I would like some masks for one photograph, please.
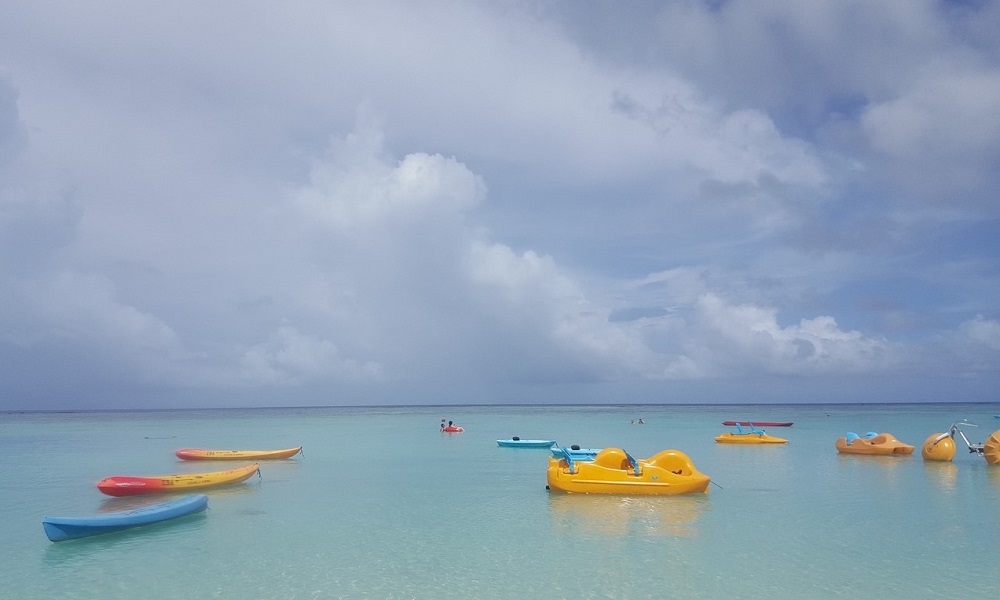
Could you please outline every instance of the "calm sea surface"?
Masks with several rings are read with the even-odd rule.
[[[0,413],[0,599],[223,599],[256,600],[346,598],[886,598],[995,598],[1000,585],[996,567],[1000,529],[1000,468],[966,452],[962,442],[953,463],[925,463],[918,452],[923,440],[964,418],[980,426],[966,429],[972,442],[981,442],[1000,426],[1000,405],[945,404],[856,406],[692,406],[341,408],[41,414]],[[182,462],[173,455],[177,448],[264,449],[304,445],[304,454],[293,459],[261,462],[261,477],[210,492],[207,512],[121,533],[59,543],[49,543],[40,525],[43,516],[77,516],[124,509],[164,497],[110,498],[97,491],[96,482],[109,475],[157,475],[231,468],[236,462]],[[498,448],[494,440],[516,435],[590,447],[620,446],[641,458],[667,448],[683,450],[714,483],[707,494],[666,497],[620,497],[555,494],[544,489],[548,450]],[[833,443],[847,432],[885,431],[918,448],[910,457],[838,456]],[[747,419],[795,422],[791,428],[769,428],[768,433],[790,439],[789,445],[741,447],[714,443],[725,419]],[[440,418],[456,420],[467,431],[451,435],[438,432]]]

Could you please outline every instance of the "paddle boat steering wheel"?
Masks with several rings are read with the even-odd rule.
[[[568,465],[570,474],[575,474],[576,470],[573,458],[570,452],[566,447],[560,446],[560,450]]]

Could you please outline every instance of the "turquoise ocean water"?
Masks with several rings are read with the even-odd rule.
[[[992,598],[1000,587],[995,565],[1000,543],[1000,468],[960,448],[953,463],[924,463],[918,449],[927,437],[964,418],[980,426],[966,429],[972,442],[980,442],[1000,426],[1000,405],[863,405],[328,408],[95,413],[0,413],[0,531],[1,599],[104,599],[543,598]],[[40,523],[44,516],[75,516],[122,509],[163,497],[112,498],[101,494],[94,484],[109,475],[155,475],[231,468],[235,463],[178,461],[173,453],[177,448],[277,448],[304,445],[302,457],[261,463],[261,475],[238,485],[208,491],[209,511],[170,522],[111,535],[58,543],[48,542]],[[544,489],[548,450],[498,448],[494,440],[516,435],[590,447],[618,446],[641,458],[666,448],[682,449],[715,483],[707,494],[666,497],[622,497],[555,494]],[[838,456],[833,443],[847,432],[885,431],[918,448],[911,457]],[[767,433],[791,439],[788,445],[741,447],[714,443],[724,420],[748,418],[796,423]],[[450,435],[438,432],[440,418],[453,419],[467,431]]]

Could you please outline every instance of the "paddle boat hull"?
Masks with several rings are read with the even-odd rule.
[[[131,510],[80,517],[44,517],[43,522],[43,529],[49,540],[56,542],[111,533],[164,521],[199,512],[207,509],[208,497],[203,494],[195,494],[169,501]]]
[[[835,444],[838,452],[844,454],[869,455],[912,455],[916,447],[897,440],[891,433],[878,433],[873,436],[867,437],[850,436],[838,438]]]
[[[497,440],[498,446],[503,447],[526,448],[551,448],[556,443],[555,440],[526,440],[515,437],[514,438]]]
[[[96,485],[102,493],[113,496],[127,496],[143,494],[174,492],[183,492],[237,483],[245,480],[260,471],[257,463],[224,471],[146,477],[128,476],[114,476],[103,479]]]
[[[451,433],[464,432],[464,428],[459,426],[447,426],[441,429],[442,432]]]
[[[548,488],[553,491],[576,493],[637,495],[671,495],[706,492],[710,481],[709,477],[697,471],[687,455],[677,450],[665,450],[645,460],[634,460],[621,448],[604,448],[589,462],[575,462],[565,456],[561,458],[550,458],[547,473]]]
[[[269,450],[212,450],[192,448],[180,449],[175,452],[177,457],[184,460],[258,460],[281,459],[289,458],[301,452],[302,446],[287,449]]]
[[[715,437],[715,441],[719,443],[738,444],[784,444],[788,442],[787,439],[769,435],[765,433],[747,432],[745,433],[725,433]]]
[[[759,421],[732,421],[728,420],[722,422],[723,425],[728,426],[742,425],[743,426],[768,427],[789,427],[793,425],[793,422],[781,422]]]

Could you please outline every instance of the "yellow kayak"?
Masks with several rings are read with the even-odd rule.
[[[550,490],[566,492],[584,493],[639,495],[661,495],[706,492],[711,478],[697,470],[685,454],[676,450],[664,450],[646,460],[636,460],[621,448],[606,448],[597,453],[592,461],[576,461],[568,453],[559,458],[549,458],[549,466],[547,470],[547,482]]]
[[[180,449],[175,452],[176,456],[184,460],[261,460],[289,458],[301,452],[302,446],[292,448],[272,450],[212,450],[193,448]]]
[[[259,472],[259,464],[253,464],[224,471],[142,477],[136,476],[113,476],[104,479],[97,484],[98,489],[103,493],[114,496],[126,496],[142,494],[170,492],[184,492],[199,489],[241,482]]]

